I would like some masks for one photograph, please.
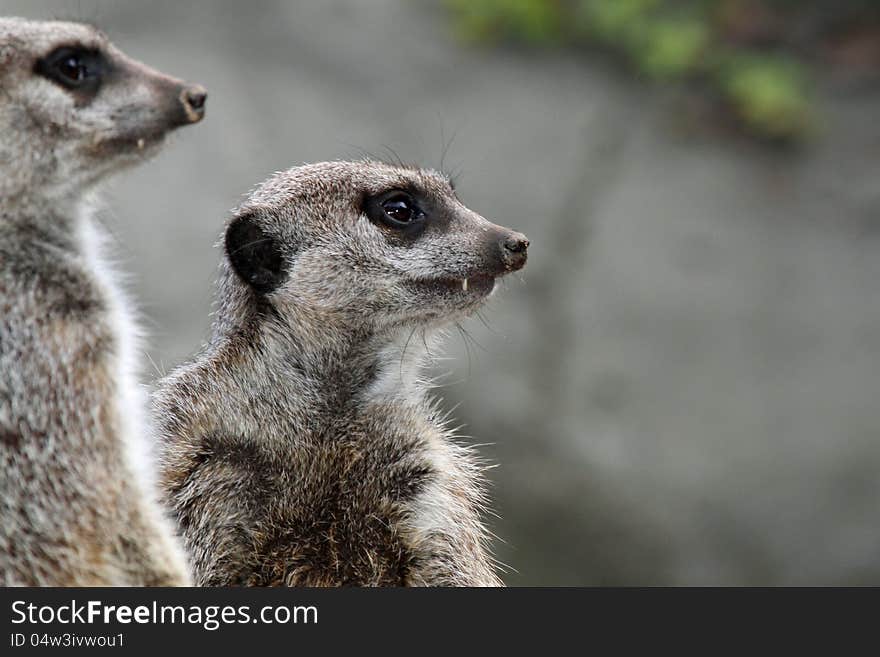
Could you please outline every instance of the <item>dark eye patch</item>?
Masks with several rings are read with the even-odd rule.
[[[107,60],[100,50],[73,45],[59,47],[37,61],[35,68],[36,73],[73,92],[82,99],[89,99],[95,96],[100,88],[101,84],[109,69]]]
[[[363,205],[363,211],[373,224],[389,230],[389,235],[394,235],[402,239],[410,240],[414,239],[420,235],[429,219],[429,205],[424,196],[414,190],[392,189],[375,195],[369,195],[364,198]]]

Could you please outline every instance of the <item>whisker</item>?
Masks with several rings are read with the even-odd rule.
[[[237,254],[238,252],[250,247],[261,243],[273,241],[273,238],[260,238],[262,239],[255,240],[246,244],[242,245],[235,250],[231,251],[229,255]]]
[[[383,145],[382,149],[389,153],[391,157],[391,162],[387,162],[390,164],[394,164],[401,168],[407,168],[407,166],[399,155],[391,146],[387,145]]]
[[[413,327],[404,345],[404,347],[401,353],[399,372],[400,379],[403,381],[403,368],[405,357],[406,351],[408,347],[409,343],[418,327]]]
[[[463,342],[465,346],[468,359],[468,367],[467,371],[466,380],[471,378],[472,357],[470,348],[467,337],[467,334],[459,322],[456,322],[455,325],[459,333],[462,337]]]
[[[476,347],[485,352],[488,350],[478,341],[474,338],[472,334],[459,324],[458,323],[459,330],[463,332],[465,336],[473,342]]]
[[[485,328],[495,335],[503,337],[503,334],[499,333],[488,321],[484,316],[482,312],[478,309],[475,313],[476,317],[478,318]]]

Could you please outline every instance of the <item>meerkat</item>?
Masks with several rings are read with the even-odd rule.
[[[137,164],[156,151],[168,131],[203,118],[206,91],[160,73],[126,56],[97,29],[83,24],[0,18],[0,585],[181,585],[190,582],[184,555],[170,523],[158,506],[158,492],[140,462],[148,446],[145,428],[149,413],[136,377],[136,328],[125,298],[102,255],[101,232],[93,221],[93,190],[114,171]]]
[[[498,277],[524,267],[528,242],[522,234],[494,225],[463,205],[444,176],[432,171],[363,161],[310,164],[275,175],[256,189],[227,225],[211,339],[199,355],[161,380],[154,394],[154,415],[160,436],[160,483],[187,547],[197,585],[377,586],[501,586],[487,544],[487,531],[481,519],[485,501],[482,468],[474,452],[459,443],[430,395],[422,373],[431,345],[446,325],[475,311],[493,291]]]

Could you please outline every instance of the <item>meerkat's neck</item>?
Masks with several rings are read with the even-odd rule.
[[[362,326],[354,328],[351,316],[337,316],[302,309],[284,314],[268,306],[263,306],[235,281],[231,272],[221,274],[221,304],[215,316],[212,347],[220,350],[235,345],[248,344],[250,353],[260,353],[256,363],[248,359],[245,367],[266,366],[265,376],[279,384],[272,390],[281,395],[290,384],[298,392],[297,397],[340,408],[347,405],[378,401],[417,405],[423,400],[427,384],[422,374],[431,361],[437,333],[426,329],[401,328],[378,331]]]
[[[23,194],[20,195],[0,197],[0,224],[21,231],[22,238],[31,241],[38,240],[70,252],[80,253],[82,249],[82,233],[85,226],[90,223],[94,202],[89,194],[66,199],[62,203],[40,194]]]
[[[33,131],[39,130],[34,121],[22,108],[5,103],[0,103],[0,159],[0,206],[5,206],[9,202],[25,195],[28,190],[35,189],[40,182],[37,172],[53,164],[42,160],[34,151],[32,135]],[[3,90],[0,88],[0,100],[3,100]]]

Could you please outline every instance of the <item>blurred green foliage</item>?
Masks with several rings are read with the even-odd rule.
[[[548,43],[558,41],[562,33],[562,26],[560,22],[564,16],[557,3],[532,0],[479,0],[475,2],[464,0],[453,0],[449,3],[458,14],[459,28],[462,36],[470,40],[494,40],[500,37],[508,37],[534,44]]]
[[[463,38],[480,41],[514,40],[534,45],[568,44],[598,47],[622,58],[638,73],[658,82],[694,81],[709,93],[720,98],[752,135],[775,140],[796,141],[808,135],[814,123],[808,64],[778,45],[768,48],[735,32],[760,30],[762,17],[778,31],[785,29],[784,12],[797,10],[799,3],[786,0],[621,0],[446,0],[456,16],[457,26]],[[762,15],[763,9],[777,13]]]
[[[719,71],[718,80],[728,99],[746,125],[769,137],[799,137],[807,133],[812,122],[808,100],[804,91],[807,87],[805,70],[796,61],[778,56],[769,56],[750,54],[735,54],[726,59]]]

